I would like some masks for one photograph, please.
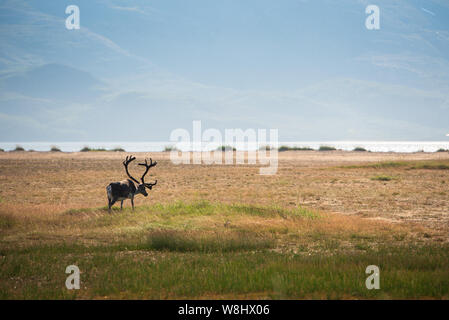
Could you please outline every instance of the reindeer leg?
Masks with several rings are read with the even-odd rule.
[[[116,201],[114,200],[109,200],[109,212],[111,212],[112,207]]]
[[[132,209],[134,212],[134,203],[133,198],[131,198]]]
[[[121,200],[121,211],[123,208],[123,200]]]

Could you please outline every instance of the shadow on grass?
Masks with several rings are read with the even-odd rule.
[[[183,232],[172,230],[152,231],[148,237],[148,248],[153,250],[164,251],[189,252],[200,252],[204,253],[219,252],[225,252],[248,251],[274,248],[275,244],[274,238],[262,237],[242,232],[212,233],[211,234],[203,233]]]

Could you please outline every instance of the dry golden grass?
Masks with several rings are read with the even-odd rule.
[[[169,204],[179,200],[188,203],[206,200],[213,203],[273,206],[290,209],[300,206],[319,211],[328,218],[317,221],[292,221],[275,218],[270,219],[250,216],[233,217],[232,226],[261,230],[286,228],[286,235],[293,229],[297,233],[313,233],[331,235],[340,233],[349,234],[391,233],[410,234],[429,240],[448,241],[449,219],[449,203],[448,196],[449,170],[407,170],[403,166],[377,169],[365,165],[385,161],[433,160],[448,161],[449,155],[441,153],[392,154],[341,152],[279,152],[280,159],[278,173],[273,176],[258,175],[258,167],[246,165],[240,166],[172,165],[168,153],[155,153],[151,155],[159,164],[151,170],[148,179],[158,179],[158,184],[147,199],[139,195],[135,201],[137,207],[156,203]],[[2,243],[12,243],[26,240],[37,241],[69,240],[78,241],[106,241],[128,235],[132,227],[128,225],[122,229],[100,228],[93,230],[85,225],[85,220],[92,219],[92,215],[104,216],[102,211],[73,215],[65,214],[68,210],[105,207],[106,203],[105,187],[110,182],[126,178],[121,162],[126,154],[113,152],[75,153],[63,153],[11,152],[0,154],[0,217],[7,225],[12,224],[14,228],[4,227]],[[227,222],[215,216],[206,216],[193,218],[187,222],[201,227],[221,225]],[[132,230],[137,232],[142,223],[158,223],[157,217],[141,217]],[[377,173],[394,177],[392,181],[377,181],[372,179]],[[130,169],[137,178],[141,168],[136,165]],[[135,154],[140,159],[150,154]],[[130,206],[129,201],[125,201],[125,208]]]
[[[280,155],[278,174],[271,176],[258,175],[258,166],[238,166],[174,165],[170,162],[168,153],[154,153],[150,155],[160,163],[151,170],[149,179],[158,179],[158,184],[148,198],[137,196],[136,205],[156,203],[170,203],[177,200],[188,201],[207,200],[213,202],[271,205],[292,208],[300,205],[328,212],[347,214],[398,221],[416,222],[434,228],[449,230],[449,170],[408,170],[402,167],[394,168],[346,168],[338,166],[356,165],[386,161],[433,160],[449,161],[449,153],[421,153],[411,154],[339,152],[322,153],[318,152],[285,152]],[[105,186],[110,182],[126,178],[121,162],[126,154],[116,152],[66,153],[9,152],[0,154],[0,212],[27,217],[32,217],[58,214],[69,209],[104,206],[106,202]],[[371,178],[378,175],[394,177],[391,181],[376,181]],[[131,169],[137,177],[141,168],[136,166]],[[135,154],[139,159],[150,154]]]

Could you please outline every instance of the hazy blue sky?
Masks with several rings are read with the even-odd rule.
[[[0,1],[0,141],[144,141],[167,141],[173,128],[191,129],[192,120],[202,120],[203,127],[226,128],[277,128],[282,141],[319,140],[447,140],[449,131],[449,0],[414,1],[242,0],[80,1],[30,1]],[[365,8],[369,3],[380,7],[380,30],[367,30]],[[80,30],[67,30],[65,8],[72,4],[80,6]]]

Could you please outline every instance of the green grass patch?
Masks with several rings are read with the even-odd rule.
[[[278,206],[262,206],[238,203],[234,204],[212,203],[208,201],[199,201],[189,202],[178,201],[165,204],[160,203],[147,206],[137,206],[133,212],[129,207],[129,201],[122,212],[119,206],[113,207],[112,216],[116,216],[120,213],[125,214],[155,214],[163,216],[196,216],[219,215],[224,217],[232,215],[250,215],[264,217],[273,217],[292,218],[296,217],[303,218],[319,218],[319,214],[317,211],[299,206],[293,209],[285,208]],[[67,215],[81,215],[92,214],[98,212],[107,212],[107,207],[102,207],[98,208],[89,208],[71,209],[64,212]]]
[[[152,231],[148,237],[148,244],[150,249],[161,251],[192,252],[201,252],[205,253],[218,252],[223,252],[244,251],[257,250],[273,248],[275,244],[273,239],[254,235],[243,232],[211,233],[188,232],[184,232],[173,230],[159,230]]]
[[[369,178],[374,181],[390,181],[395,179],[395,178],[390,176],[384,175],[379,175]]]
[[[365,164],[357,165],[341,166],[338,168],[355,169],[359,168],[361,169],[366,168],[379,169],[402,168],[409,170],[418,169],[449,170],[449,160],[423,160],[421,161],[390,161],[374,163]]]
[[[16,221],[13,217],[12,215],[0,213],[0,230],[10,229],[14,227],[16,225]]]
[[[233,204],[213,203],[206,201],[184,202],[178,201],[164,204],[160,203],[147,206],[136,206],[133,212],[128,203],[121,211],[119,206],[113,207],[112,213],[108,213],[107,207],[91,208],[71,209],[64,212],[65,222],[75,218],[83,227],[95,230],[115,228],[118,232],[136,236],[142,235],[147,229],[156,230],[160,229],[177,230],[198,230],[200,222],[205,220],[214,221],[214,225],[203,223],[201,228],[211,230],[215,229],[217,224],[223,226],[228,220],[233,228],[235,226],[231,221],[253,217],[264,219],[306,219],[310,220],[322,218],[319,212],[299,206],[295,208],[284,208],[277,206],[261,206],[237,203]]]
[[[0,231],[8,229],[0,245],[0,299],[80,299],[103,298],[170,299],[213,297],[249,297],[283,299],[320,298],[338,299],[343,298],[379,299],[449,298],[449,245],[445,243],[425,244],[409,240],[408,232],[386,233],[335,230],[329,225],[332,221],[307,208],[289,208],[243,204],[212,203],[207,201],[177,202],[138,206],[134,212],[128,207],[121,212],[118,206],[109,214],[106,207],[67,210],[53,220],[34,220],[28,225],[15,229],[17,224],[24,223],[5,214],[0,215]],[[65,268],[73,263],[81,269],[81,290],[68,291],[65,287]],[[379,265],[381,276],[381,290],[367,290],[365,286],[367,265]],[[16,242],[10,242],[12,237],[18,236]]]
[[[264,250],[255,252],[239,251],[190,251],[186,252],[130,249],[114,250],[107,246],[101,248],[81,247],[71,251],[69,247],[44,251],[38,249],[27,254],[10,252],[4,253],[0,263],[0,299],[53,299],[96,298],[100,297],[162,299],[199,298],[205,296],[234,295],[238,296],[257,295],[261,298],[286,299],[316,298],[333,299],[349,298],[386,299],[449,298],[449,251],[447,246],[436,247],[432,246],[406,246],[394,248],[381,248],[375,251],[369,249],[356,253],[337,253],[330,258],[317,254],[307,255],[283,254]],[[77,265],[81,271],[81,289],[72,291],[65,289],[65,267],[71,264]],[[377,265],[380,269],[380,290],[368,290],[365,286],[366,275],[365,270],[368,265]]]
[[[431,161],[433,162],[428,161],[428,162],[417,163],[411,166],[410,169],[421,169],[440,170],[449,170],[449,161]]]
[[[406,162],[386,161],[387,162],[383,162],[364,164],[358,165],[340,166],[340,168],[354,169],[359,168],[364,168],[381,169],[396,168],[407,167],[409,164]]]

